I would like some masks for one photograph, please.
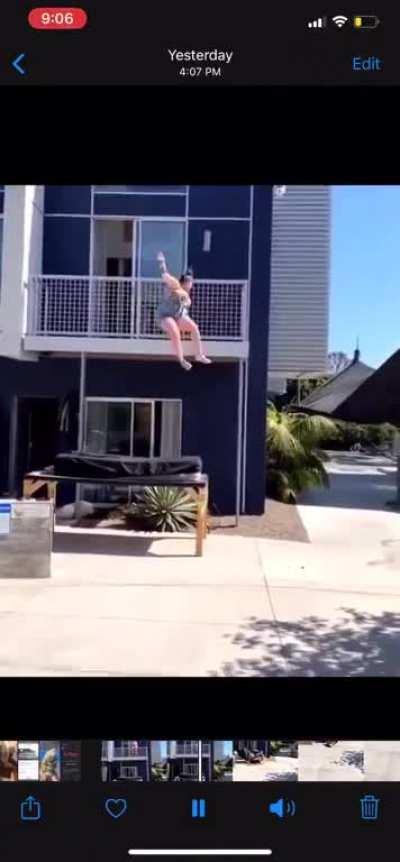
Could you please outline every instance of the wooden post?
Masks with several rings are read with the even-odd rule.
[[[31,495],[31,480],[25,479],[24,477],[23,484],[23,498],[29,498]]]
[[[199,488],[198,494],[197,507],[196,540],[196,556],[203,556],[203,541],[206,536],[207,524],[207,515],[208,493],[207,485],[203,487]]]
[[[203,522],[204,526],[204,540],[207,536],[207,523],[208,511],[209,493],[208,482],[204,489],[204,518]]]
[[[55,510],[56,502],[57,482],[53,481],[55,482],[48,482],[47,485],[47,495],[49,500],[52,500]]]
[[[23,498],[29,498],[33,496],[35,492],[45,485],[46,487],[46,495],[49,500],[52,500],[55,506],[56,499],[57,481],[53,481],[45,479],[37,479],[28,477],[23,479]]]

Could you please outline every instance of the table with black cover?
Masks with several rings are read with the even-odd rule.
[[[207,475],[202,472],[202,461],[197,455],[171,460],[159,458],[135,458],[112,455],[107,456],[87,453],[72,452],[57,455],[54,464],[41,470],[31,471],[25,475],[23,485],[23,498],[30,498],[41,488],[46,486],[47,496],[56,503],[57,483],[62,482],[77,484],[121,485],[146,487],[165,486],[186,488],[194,495],[197,505],[196,528],[196,555],[203,556],[203,543],[207,533],[208,492],[209,483]]]

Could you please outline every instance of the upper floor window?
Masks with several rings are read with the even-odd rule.
[[[96,185],[94,189],[96,193],[121,194],[119,193],[140,194],[177,194],[182,195],[186,194],[186,185],[102,185]]]
[[[157,279],[161,276],[157,259],[157,254],[161,249],[165,254],[169,270],[178,277],[184,268],[185,250],[185,223],[181,221],[159,221],[132,219],[128,220],[112,219],[95,219],[93,254],[93,273],[98,276],[127,277],[136,276],[140,278]]]

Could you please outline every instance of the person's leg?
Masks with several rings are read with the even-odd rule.
[[[168,336],[169,337],[175,354],[182,367],[186,370],[190,370],[192,366],[184,357],[180,333],[177,323],[173,317],[164,317],[161,322],[161,326]]]
[[[204,353],[199,330],[198,326],[189,316],[178,319],[178,326],[181,331],[190,333],[194,346],[195,357],[197,361],[206,364],[211,364],[211,361]]]

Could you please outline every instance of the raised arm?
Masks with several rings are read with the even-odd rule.
[[[167,270],[166,261],[163,252],[159,252],[157,256],[157,260],[159,264],[160,269],[163,282],[168,286],[173,293],[183,298],[187,297],[187,292],[183,289],[179,281],[174,277],[169,274]]]
[[[163,275],[167,274],[167,270],[166,263],[165,255],[160,251],[157,256],[157,259],[162,276]]]

